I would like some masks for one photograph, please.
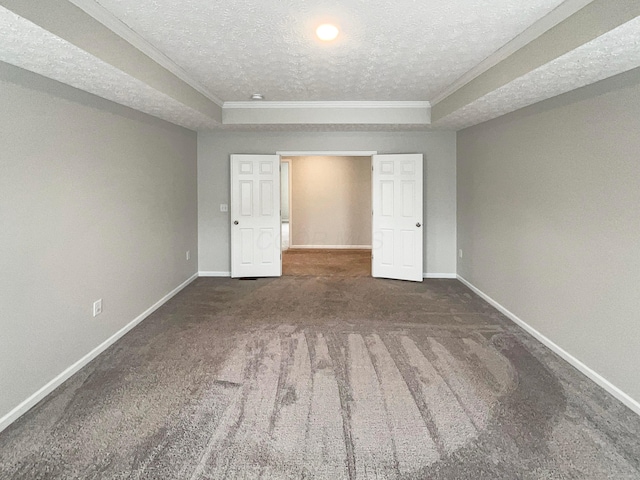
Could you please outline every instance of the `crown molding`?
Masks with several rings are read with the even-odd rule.
[[[431,105],[436,105],[476,78],[504,60],[517,51],[537,38],[544,33],[570,17],[593,1],[594,0],[565,0],[562,4],[557,7],[548,14],[540,19],[517,36],[466,73],[447,87],[433,98],[431,100]]]
[[[341,108],[354,109],[427,109],[431,107],[430,102],[426,101],[279,101],[237,101],[235,102],[226,102],[222,105],[223,109],[327,109],[337,109]]]
[[[126,41],[191,87],[206,97],[218,106],[222,107],[224,102],[196,81],[181,67],[155,47],[97,2],[93,0],[70,0],[68,1],[82,10]]]

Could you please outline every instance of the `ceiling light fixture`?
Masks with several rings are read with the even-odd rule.
[[[251,100],[263,100],[264,98],[263,94],[255,93],[251,95]]]
[[[316,33],[319,38],[324,41],[332,41],[337,37],[339,33],[339,29],[335,26],[331,24],[322,24],[316,28]]]

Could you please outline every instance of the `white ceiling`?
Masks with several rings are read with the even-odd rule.
[[[429,100],[467,71],[560,4],[563,0],[431,0],[427,1],[405,0],[382,1],[374,0],[309,1],[305,0],[181,0],[97,0],[100,4],[190,73],[195,79],[224,101],[248,100],[251,93],[260,92],[270,101],[336,101]],[[315,39],[315,26],[328,20],[340,26],[341,34],[336,42],[327,45]]]
[[[97,19],[160,64],[173,77],[214,106],[227,102],[224,110],[258,92],[282,109],[284,102],[401,102],[415,102],[414,107],[437,103],[508,56],[504,51],[518,49],[592,1],[588,0],[407,0],[382,1],[350,0],[310,2],[305,0],[54,0],[51,5],[71,4],[82,8],[88,20]],[[470,101],[433,123],[415,124],[415,115],[402,121],[407,109],[390,113],[397,122],[385,125],[367,119],[364,109],[349,122],[342,122],[341,115],[324,112],[323,121],[312,122],[315,110],[310,110],[301,122],[290,123],[291,114],[270,123],[246,121],[244,125],[225,125],[222,108],[218,119],[205,114],[206,110],[176,94],[174,88],[165,88],[119,63],[117,56],[103,54],[75,32],[73,25],[51,32],[46,22],[21,12],[18,0],[0,0],[0,29],[0,60],[27,69],[191,129],[276,130],[394,130],[459,129],[640,66],[640,22],[637,17],[612,30],[599,33],[595,38]],[[341,26],[338,41],[325,45],[313,37],[316,25],[329,21]]]

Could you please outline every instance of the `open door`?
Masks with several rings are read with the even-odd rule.
[[[231,268],[232,278],[245,277],[281,277],[281,258],[280,231],[281,227],[280,208],[280,155],[231,155]]]
[[[423,154],[394,154],[392,155],[373,155],[372,192],[373,219],[372,224],[372,276],[377,277],[422,282],[423,275]]]

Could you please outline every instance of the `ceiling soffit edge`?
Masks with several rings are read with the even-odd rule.
[[[513,39],[466,73],[435,96],[430,101],[433,106],[437,104],[491,68],[495,66],[517,51],[580,10],[594,0],[566,0],[565,2],[529,27]]]
[[[618,0],[614,2],[607,0],[593,0],[577,12],[554,26],[513,53],[499,63],[493,66],[470,81],[433,106],[433,118],[436,122],[461,109],[478,99],[506,85],[540,67],[582,46],[632,20],[640,14],[640,4],[635,0]]]
[[[429,102],[261,102],[226,102],[223,107],[223,125],[288,124],[362,124],[431,125],[431,108]]]
[[[181,67],[120,20],[94,0],[67,0],[71,3],[99,22],[163,67],[213,102],[221,107],[224,102],[219,98],[195,80]]]
[[[222,108],[126,40],[69,0],[51,0],[43,5],[19,0],[5,0],[1,3],[5,11],[21,18],[29,24],[47,32],[55,38],[82,51],[101,62],[107,64],[130,77],[145,84],[152,89],[208,117],[215,122],[220,122],[222,118]]]

